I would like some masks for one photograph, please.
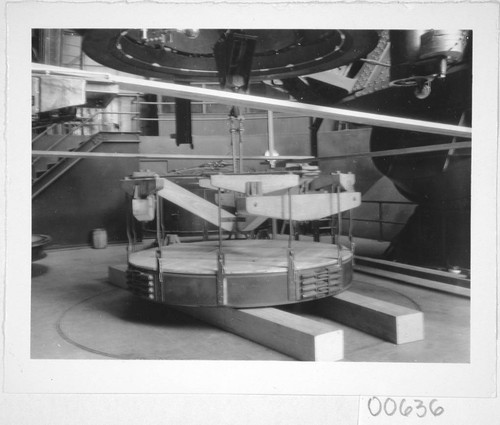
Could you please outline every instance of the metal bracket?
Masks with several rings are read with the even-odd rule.
[[[222,219],[221,196],[221,188],[218,188],[219,201],[218,206],[218,240],[217,263],[216,288],[217,305],[223,305],[227,304],[227,280],[225,274],[225,256],[223,252],[222,241],[222,228],[221,226],[223,218]]]
[[[294,227],[293,229],[291,192],[291,188],[287,189],[288,201],[289,227],[289,234],[287,254],[287,279],[288,299],[292,301],[300,299],[298,297],[296,281],[295,276],[296,275],[295,271],[294,252],[292,247],[293,241],[293,235]]]
[[[158,276],[158,280],[161,284],[163,281],[162,273],[161,260],[161,248],[156,251],[156,257]]]
[[[287,250],[287,282],[288,300],[291,301],[299,300],[300,296],[298,292],[298,285],[296,285],[296,273],[295,268],[294,253],[293,249],[289,248]]]
[[[217,256],[217,268],[216,283],[217,305],[227,305],[227,281],[225,273],[225,255],[219,249]]]
[[[301,273],[297,280],[297,286],[298,300],[321,298],[327,296],[332,293],[337,292],[342,285],[342,267],[335,266],[331,267],[331,266]]]

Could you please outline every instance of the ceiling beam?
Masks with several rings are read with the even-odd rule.
[[[160,81],[147,80],[133,77],[126,77],[108,74],[91,73],[67,68],[49,66],[41,64],[33,64],[31,69],[35,72],[53,75],[79,75],[84,78],[101,79],[105,81],[119,84],[121,90],[124,90],[197,100],[244,107],[288,113],[296,115],[335,120],[359,124],[449,136],[467,138],[472,137],[472,129],[468,127],[412,119],[316,105],[225,91],[202,88]]]
[[[33,150],[31,156],[36,157],[87,158],[125,158],[146,159],[169,160],[231,160],[234,158],[229,155],[191,154],[164,154],[154,153],[150,154],[138,153],[92,152],[64,151],[55,151]],[[275,160],[304,161],[315,160],[314,156],[281,155],[277,156],[251,155],[249,156],[244,156],[244,160],[255,160],[264,161]]]

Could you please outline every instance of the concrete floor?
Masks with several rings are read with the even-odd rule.
[[[97,250],[89,248],[47,251],[46,257],[32,264],[31,353],[33,359],[103,359],[107,358],[128,359],[270,360],[293,361],[292,358],[232,334],[207,325],[166,306],[148,302],[135,297],[123,289],[111,285],[108,281],[108,266],[126,263],[125,247],[120,245]],[[469,335],[470,301],[465,298],[355,273],[352,291],[423,311],[425,327],[425,340],[399,345],[390,343],[339,324],[344,331],[345,349],[345,361],[382,362],[430,362],[465,363],[469,361]]]

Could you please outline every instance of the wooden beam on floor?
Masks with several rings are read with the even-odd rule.
[[[311,310],[316,314],[396,344],[401,344],[418,341],[424,339],[424,314],[420,311],[362,295],[350,291],[346,291],[336,296],[315,301],[310,306]]]
[[[169,306],[183,313],[202,321],[290,356],[299,360],[310,361],[335,361],[342,360],[344,355],[344,345],[343,330],[334,324],[327,324],[291,313],[273,308],[237,309],[222,307],[209,308],[205,307],[193,307]],[[114,285],[126,289],[126,276],[127,264],[122,264],[109,267],[108,281]]]
[[[327,324],[278,309],[272,308],[238,309],[219,307],[210,308],[204,307],[173,307],[176,309],[197,319],[268,347],[299,360],[308,361],[335,361],[343,359],[344,351],[343,331],[333,324]]]

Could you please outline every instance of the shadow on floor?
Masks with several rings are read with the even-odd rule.
[[[42,275],[48,272],[49,270],[49,268],[47,266],[35,263],[32,263],[31,268],[31,277],[37,277]]]

